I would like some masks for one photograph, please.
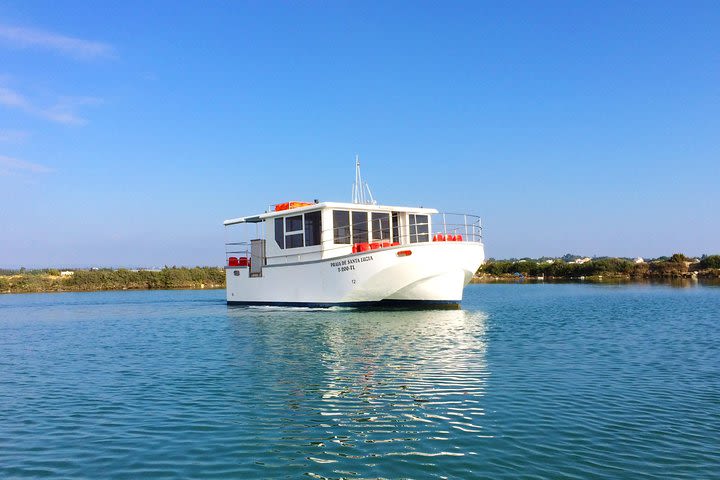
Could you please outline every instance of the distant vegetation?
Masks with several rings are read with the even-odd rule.
[[[56,269],[34,270],[0,270],[0,293],[16,293],[111,290],[140,289],[164,289],[225,288],[225,271],[217,267],[166,267],[159,271],[118,269],[74,270],[72,275],[61,276],[61,272]]]
[[[710,256],[704,256],[700,261],[698,266],[702,269],[720,269],[720,255],[712,255]]]
[[[225,273],[221,267],[166,267],[161,270],[100,269],[84,270],[73,270],[71,274],[55,269],[20,270],[0,269],[0,293],[13,293],[118,290],[225,288]],[[632,259],[607,257],[588,259],[580,256],[568,254],[560,258],[521,259],[499,260],[490,259],[476,272],[479,277],[487,279],[497,279],[523,277],[542,277],[550,279],[573,279],[582,277],[653,278],[671,278],[695,276],[720,278],[720,255],[703,255],[699,260],[677,253],[667,257],[661,257],[637,263]]]
[[[700,260],[689,258],[679,252],[669,257],[663,257],[638,263],[631,259],[606,257],[590,259],[583,263],[574,263],[583,257],[568,254],[561,258],[554,259],[548,258],[536,259],[488,260],[478,271],[478,276],[503,277],[542,277],[564,279],[568,278],[611,276],[633,278],[657,278],[668,277],[701,276],[716,277],[720,276],[720,255],[703,256]]]

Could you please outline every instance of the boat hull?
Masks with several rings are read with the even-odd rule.
[[[227,303],[233,305],[262,305],[328,307],[334,306],[396,308],[457,308],[461,301],[463,289],[484,260],[484,250],[481,242],[431,242],[379,249],[361,253],[308,262],[263,266],[261,277],[250,277],[248,267],[226,267]]]

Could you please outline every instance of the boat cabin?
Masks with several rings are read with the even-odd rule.
[[[262,259],[261,265],[270,265],[314,261],[373,250],[434,241],[456,241],[471,240],[475,229],[468,230],[467,218],[454,226],[441,220],[438,233],[433,234],[433,217],[439,211],[429,208],[421,208],[386,206],[371,204],[325,202],[315,203],[290,202],[272,206],[267,213],[228,220],[224,221],[224,226],[243,225],[251,229],[245,234],[253,239],[227,243],[228,266],[252,266],[251,258],[255,261]],[[464,230],[458,231],[461,224]]]

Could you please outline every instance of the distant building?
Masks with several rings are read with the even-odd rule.
[[[634,259],[634,263],[637,264],[645,263],[644,259],[642,257],[638,257]]]
[[[61,271],[59,275],[65,277],[74,275],[74,271]]]
[[[583,257],[585,258],[579,258],[569,263],[579,264],[583,264],[591,261],[591,258],[587,257]]]
[[[545,259],[543,263],[551,264],[555,262],[554,261],[553,259],[547,259],[546,261]]]

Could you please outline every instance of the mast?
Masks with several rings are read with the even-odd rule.
[[[362,180],[360,166],[359,155],[356,155],[356,163],[355,182],[352,188],[352,203],[359,204],[371,204],[373,205],[377,204],[373,197],[368,184]]]

